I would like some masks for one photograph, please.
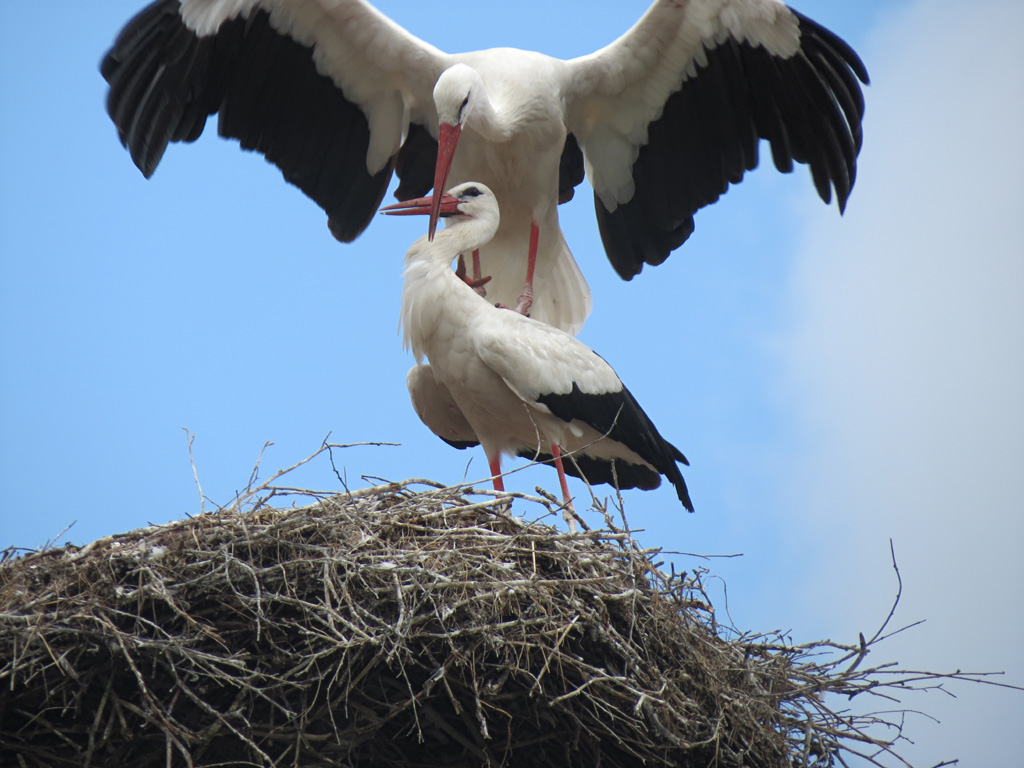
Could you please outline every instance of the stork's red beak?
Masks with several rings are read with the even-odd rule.
[[[432,240],[436,230],[442,200],[439,193],[447,189],[447,181],[461,131],[461,126],[457,124],[443,123],[439,127],[438,152],[435,170],[434,187],[434,206],[431,210],[428,231],[429,239]]]
[[[401,202],[381,208],[379,212],[388,215],[424,215],[429,214],[433,221],[437,217],[445,217],[454,215],[458,213],[458,206],[461,201],[450,194],[445,193],[441,195],[434,195]],[[433,239],[433,232],[430,232],[430,239]]]

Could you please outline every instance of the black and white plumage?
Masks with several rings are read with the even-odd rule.
[[[401,317],[405,343],[419,362],[427,358],[431,364],[414,367],[407,379],[415,409],[430,429],[456,448],[479,442],[487,456],[496,488],[501,490],[500,456],[517,455],[555,463],[568,505],[564,471],[584,477],[591,483],[616,482],[621,487],[655,488],[664,475],[673,485],[685,509],[694,509],[677,462],[688,463],[681,452],[664,439],[608,363],[572,335],[509,310],[497,308],[466,285],[450,268],[453,259],[486,243],[499,226],[499,208],[494,194],[483,184],[468,181],[445,194],[439,207],[450,223],[431,241],[424,235],[406,253]],[[423,198],[383,208],[388,213],[429,213],[433,198]]]
[[[528,253],[537,253],[532,316],[575,333],[590,310],[590,294],[558,227],[557,203],[569,198],[586,172],[594,189],[599,228],[610,260],[620,275],[629,280],[646,264],[659,264],[693,232],[693,216],[758,164],[758,139],[768,139],[777,169],[788,173],[796,162],[809,164],[817,193],[828,203],[834,193],[842,211],[854,183],[864,107],[860,84],[869,80],[862,62],[843,40],[776,0],[656,0],[640,20],[619,39],[595,53],[567,61],[509,48],[448,55],[413,36],[361,0],[156,0],[125,27],[100,67],[110,86],[108,109],[137,166],[149,177],[171,141],[192,141],[200,135],[208,115],[220,113],[219,131],[262,153],[328,213],[332,233],[350,242],[368,225],[395,171],[401,180],[396,196],[404,200],[472,178],[492,187],[502,208],[502,226],[481,254],[489,299],[511,305],[520,298]]]
[[[480,446],[479,439],[446,386],[437,380],[429,364],[421,363],[413,366],[407,374],[407,386],[414,409],[422,422],[438,437],[452,447],[462,450]],[[660,475],[649,467],[620,459],[609,461],[591,457],[584,453],[574,453],[569,462],[564,462],[564,471],[593,485],[605,483],[623,490],[635,488],[650,490],[660,486]],[[523,448],[517,453],[521,458],[554,464],[553,456],[548,452],[539,451],[535,448]]]

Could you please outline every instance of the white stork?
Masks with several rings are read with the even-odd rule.
[[[570,531],[575,528],[565,471],[584,478],[590,483],[612,483],[621,488],[656,488],[664,475],[673,484],[685,509],[694,509],[677,462],[689,464],[680,451],[664,439],[607,362],[569,333],[509,310],[497,308],[473,290],[449,268],[454,259],[486,244],[501,227],[497,197],[483,184],[466,181],[440,198],[419,198],[382,209],[391,214],[426,214],[435,211],[448,218],[448,226],[431,241],[427,235],[418,239],[406,253],[401,315],[405,344],[421,364],[425,356],[431,364],[415,366],[407,378],[414,406],[424,423],[449,444],[461,448],[480,443],[488,459],[495,489],[502,490],[501,455],[517,455],[554,463],[559,475]]]
[[[149,178],[170,141],[195,141],[210,114],[219,113],[219,133],[261,153],[327,212],[332,234],[349,243],[368,225],[395,171],[401,180],[395,196],[403,201],[471,179],[490,185],[501,203],[502,225],[481,256],[490,300],[525,309],[530,302],[529,256],[536,253],[531,316],[576,333],[590,311],[590,293],[558,227],[557,203],[569,199],[586,172],[593,186],[599,227],[609,260],[625,280],[662,261],[693,232],[693,213],[714,201],[758,162],[758,139],[768,139],[777,169],[789,173],[795,161],[808,164],[819,195],[830,203],[833,189],[842,212],[854,182],[864,105],[859,81],[869,81],[863,63],[842,39],[777,0],[657,0],[631,29],[601,51],[568,61],[508,48],[449,55],[414,37],[362,0],[157,0],[126,25],[100,67],[110,86],[108,110],[137,167]]]

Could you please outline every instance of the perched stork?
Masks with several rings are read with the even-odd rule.
[[[450,268],[453,259],[486,244],[500,228],[499,207],[494,193],[481,183],[465,182],[441,197],[439,205],[431,196],[400,203],[382,209],[391,214],[428,214],[432,211],[449,218],[447,227],[432,240],[421,236],[406,253],[401,315],[405,342],[420,364],[425,356],[431,364],[415,366],[407,378],[414,407],[426,425],[448,443],[460,448],[480,443],[485,451],[496,490],[502,490],[501,455],[512,454],[553,462],[558,472],[570,529],[575,529],[565,471],[584,478],[590,483],[612,483],[621,488],[656,488],[664,475],[673,485],[685,509],[694,509],[677,462],[689,464],[681,452],[664,439],[608,363],[572,335],[512,311],[497,308],[465,284]]]
[[[777,169],[789,173],[794,161],[808,164],[818,194],[829,203],[834,192],[842,212],[854,183],[864,105],[860,84],[869,80],[861,60],[842,39],[777,0],[657,0],[631,29],[600,51],[567,61],[509,47],[449,55],[414,37],[362,0],[157,0],[126,25],[100,67],[110,86],[107,108],[136,164],[147,178],[153,173],[170,141],[195,141],[210,114],[219,113],[219,132],[262,154],[327,212],[331,231],[340,240],[350,242],[368,225],[395,171],[401,179],[395,196],[404,201],[470,179],[489,185],[497,195],[502,211],[500,230],[483,251],[474,277],[489,276],[488,298],[522,310],[543,321],[576,333],[591,309],[590,293],[559,229],[557,204],[570,198],[586,172],[594,189],[598,224],[609,260],[625,280],[662,261],[693,232],[695,211],[713,202],[758,162],[758,139],[768,139]]]

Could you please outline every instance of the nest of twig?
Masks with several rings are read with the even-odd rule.
[[[665,574],[624,530],[569,535],[510,514],[508,499],[468,497],[465,489],[428,488],[417,492],[402,482],[326,499],[302,508],[224,511],[100,540],[84,548],[60,548],[7,559],[0,570],[0,764],[26,766],[456,766],[832,766],[850,744],[881,744],[863,733],[864,720],[835,714],[821,702],[825,692],[855,693],[882,684],[852,671],[867,647],[845,649],[828,665],[808,661],[821,646],[791,647],[770,639],[731,636],[716,624],[697,572]]]

